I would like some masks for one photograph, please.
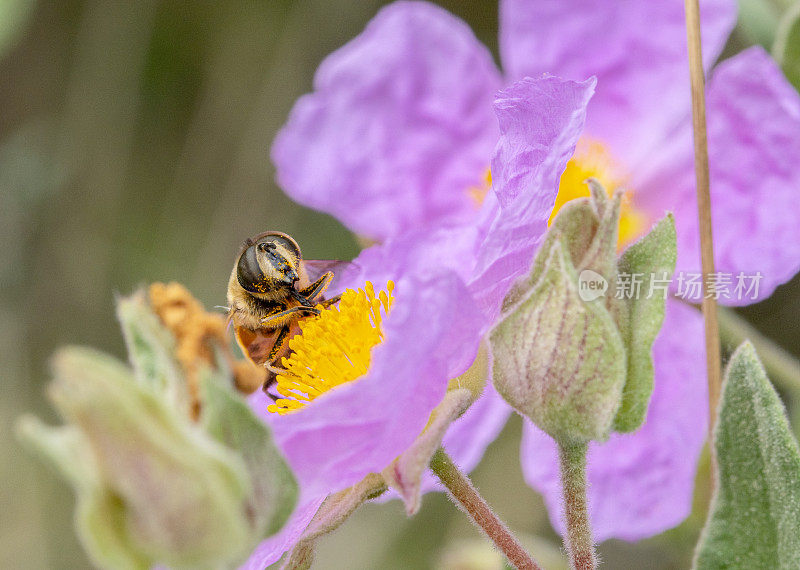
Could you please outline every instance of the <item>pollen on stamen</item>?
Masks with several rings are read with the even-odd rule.
[[[390,312],[393,301],[394,282],[388,281],[385,291],[376,292],[372,283],[368,282],[359,290],[348,289],[343,293],[338,305],[323,309],[318,316],[300,321],[301,334],[294,337],[288,342],[292,353],[281,360],[286,372],[277,376],[276,392],[281,396],[273,405],[268,406],[268,411],[282,415],[300,410],[320,395],[335,387],[357,379],[368,372],[371,361],[371,349],[383,341],[382,320]]]

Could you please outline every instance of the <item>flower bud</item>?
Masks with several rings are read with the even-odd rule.
[[[611,294],[608,285],[616,283],[618,272],[637,272],[643,280],[641,289],[647,293],[651,278],[671,275],[675,261],[675,233],[671,215],[660,222],[651,233],[635,244],[618,261],[616,253],[621,195],[617,194],[610,198],[598,183],[590,180],[591,198],[574,200],[562,207],[534,261],[531,273],[514,287],[505,300],[501,320],[491,333],[495,387],[511,405],[563,445],[605,439],[613,429],[630,431],[643,422],[652,388],[651,346],[663,320],[664,296],[638,295],[627,298]]]
[[[148,309],[141,294],[120,302],[120,312],[131,351],[133,371],[117,360],[90,349],[64,348],[53,359],[54,378],[48,393],[67,424],[57,429],[29,417],[19,423],[20,436],[60,470],[77,491],[77,531],[90,556],[102,567],[147,569],[159,563],[176,568],[220,568],[239,564],[253,546],[282,527],[295,504],[297,485],[285,462],[272,443],[270,434],[242,399],[229,387],[234,383],[228,367],[198,364],[197,372],[203,412],[197,422],[187,404],[186,375],[171,354],[175,341]]]

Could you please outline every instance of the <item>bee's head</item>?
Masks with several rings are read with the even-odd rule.
[[[277,232],[267,232],[246,241],[242,252],[237,263],[237,276],[239,284],[247,291],[257,296],[269,296],[273,293],[293,287],[298,278],[298,274],[301,257],[299,246],[290,236]]]

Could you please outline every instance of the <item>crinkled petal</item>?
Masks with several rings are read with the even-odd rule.
[[[479,43],[467,25],[439,7],[419,2],[397,2],[381,10],[359,36],[329,56],[316,72],[314,92],[298,100],[285,127],[276,138],[272,151],[279,184],[297,202],[334,215],[357,233],[380,240],[425,223],[461,221],[474,215],[474,206],[467,196],[469,188],[480,186],[498,133],[491,109],[492,94],[500,85],[500,76],[487,49]]]
[[[594,91],[594,78],[581,82],[565,80],[550,75],[535,79],[527,78],[498,93],[494,105],[501,132],[491,163],[493,189],[500,207],[480,247],[470,289],[489,318],[494,320],[505,295],[514,282],[528,271],[546,228],[557,195],[560,179],[584,126],[586,106]]]
[[[760,47],[754,47],[724,62],[716,68],[708,87],[707,110],[715,262],[717,271],[731,277],[718,301],[739,306],[768,297],[776,286],[790,279],[800,268],[800,169],[800,98],[768,55]],[[637,192],[637,201],[656,215],[668,209],[675,213],[678,236],[678,273],[699,273],[700,261],[696,206],[695,183],[690,123],[687,119],[682,130],[663,150]],[[758,290],[747,291],[758,281]]]
[[[363,270],[356,278],[361,282],[369,279],[375,283],[382,283],[389,279],[395,279],[397,275],[412,274],[424,278],[443,269],[449,269],[456,273],[466,282],[471,278],[475,262],[476,252],[481,240],[480,229],[473,224],[462,224],[412,229],[362,251],[353,263]]]
[[[566,78],[579,80],[594,75],[598,78],[597,92],[589,107],[586,130],[588,136],[609,144],[617,158],[630,166],[637,165],[690,109],[684,4],[675,0],[503,0],[500,11],[500,46],[504,68],[512,79],[549,72]],[[718,56],[736,20],[736,3],[732,0],[703,0],[701,4],[704,62],[707,69]]]
[[[449,272],[422,281],[412,277],[400,278],[396,284],[394,308],[383,324],[384,342],[372,350],[371,368],[368,375],[323,394],[301,411],[281,416],[266,413],[268,398],[260,393],[250,397],[251,405],[271,425],[275,439],[298,478],[303,491],[313,496],[335,492],[356,483],[369,473],[379,472],[411,445],[427,423],[431,412],[442,400],[450,377],[467,369],[477,353],[482,317],[469,301],[469,295],[460,278]]]
[[[613,537],[632,541],[655,535],[678,524],[690,514],[697,461],[706,436],[707,415],[707,388],[705,374],[702,316],[694,308],[673,301],[669,301],[664,326],[654,345],[655,387],[646,422],[637,433],[622,435],[615,434],[605,444],[591,444],[588,471],[589,485],[588,496],[593,536],[599,542]],[[526,421],[522,444],[521,459],[525,480],[544,495],[552,523],[562,533],[561,498],[556,445],[551,438]]]

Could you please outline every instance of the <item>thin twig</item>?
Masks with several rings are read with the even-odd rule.
[[[705,323],[705,338],[708,380],[709,386],[709,439],[715,425],[722,380],[719,335],[716,300],[705,292],[709,289],[709,281],[714,271],[711,205],[705,108],[704,77],[701,49],[701,38],[698,0],[685,0],[685,4],[692,101],[695,161],[701,253],[701,261],[703,276],[703,297],[702,307]],[[712,459],[712,471],[716,462]]]
[[[497,517],[466,476],[462,473],[441,447],[434,455],[431,461],[430,468],[438,477],[447,489],[450,495],[462,509],[487,536],[506,557],[515,568],[527,570],[542,570],[539,566],[522,546],[501,520]]]

